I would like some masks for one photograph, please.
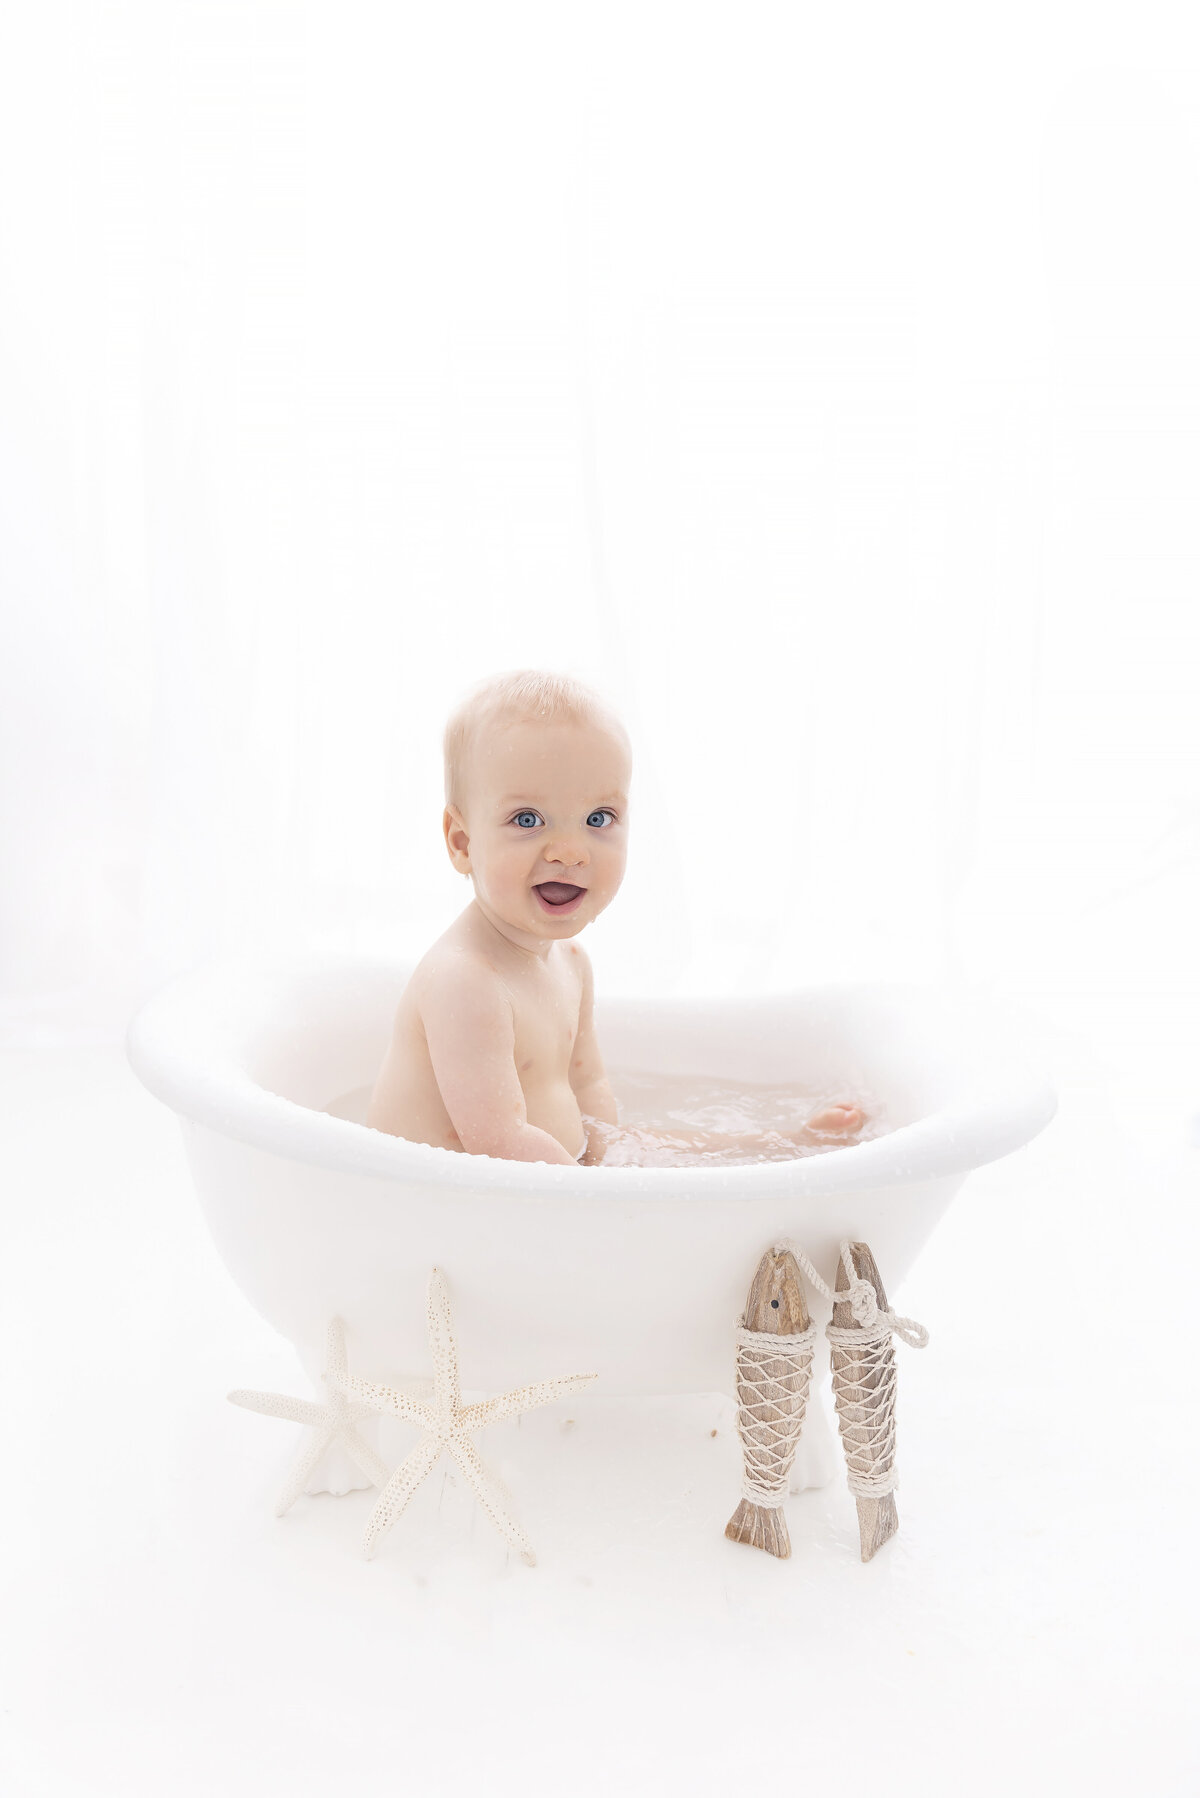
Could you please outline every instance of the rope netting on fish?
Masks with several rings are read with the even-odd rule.
[[[756,1427],[744,1439],[743,1496],[756,1505],[779,1505],[787,1488],[790,1467],[800,1436],[810,1385],[816,1330],[812,1324],[806,1331],[784,1336],[766,1336],[740,1326],[738,1333],[737,1382],[739,1404],[748,1411]]]
[[[789,1250],[768,1250],[759,1263],[737,1331],[736,1385],[738,1406],[737,1427],[743,1450],[743,1496],[724,1533],[731,1539],[759,1547],[784,1559],[790,1554],[790,1542],[782,1505],[803,1424],[810,1386],[817,1329],[810,1321],[796,1260]]]
[[[842,1240],[835,1287],[829,1288],[800,1244],[783,1238],[765,1252],[755,1276],[744,1313],[737,1326],[737,1427],[743,1450],[743,1497],[726,1529],[726,1536],[786,1558],[791,1548],[782,1506],[803,1425],[810,1387],[816,1332],[808,1317],[799,1270],[834,1306],[825,1334],[829,1342],[834,1399],[847,1466],[847,1481],[858,1508],[862,1557],[866,1561],[898,1528],[893,1493],[898,1483],[896,1470],[894,1334],[914,1347],[925,1347],[929,1337],[924,1327],[891,1311],[869,1246]]]

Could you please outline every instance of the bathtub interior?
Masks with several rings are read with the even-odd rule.
[[[921,988],[844,985],[766,997],[645,1000],[597,997],[595,1028],[609,1071],[722,1078],[762,1084],[793,1083],[803,1092],[838,1088],[871,1096],[885,1106],[889,1128],[900,1128],[961,1099],[980,1078],[979,1059],[987,1044],[975,1040],[967,1053],[962,1018],[949,1018],[934,996]],[[384,1058],[394,1015],[412,965],[299,966],[264,994],[243,993],[239,1057],[246,1074],[266,1092],[321,1112],[346,1095],[372,1088]]]
[[[132,1065],[148,1089],[183,1117],[292,1160],[429,1185],[563,1193],[584,1202],[643,1193],[657,1198],[734,1189],[795,1195],[933,1178],[967,1171],[1020,1147],[1054,1115],[1054,1092],[1026,1063],[1018,1033],[993,1003],[943,988],[899,983],[836,984],[763,997],[598,997],[597,1034],[619,1097],[621,1073],[638,1074],[642,1118],[654,1115],[654,1077],[793,1088],[801,1094],[872,1100],[878,1107],[875,1137],[814,1155],[738,1166],[560,1166],[457,1154],[368,1129],[345,1098],[368,1093],[376,1080],[411,964],[336,954],[314,954],[271,962],[219,961],[195,969],[149,1000],[131,1023],[127,1045]]]

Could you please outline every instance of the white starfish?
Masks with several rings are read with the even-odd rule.
[[[577,1374],[536,1383],[463,1407],[456,1346],[453,1338],[448,1290],[440,1269],[432,1269],[427,1292],[427,1315],[435,1381],[432,1402],[427,1404],[383,1384],[354,1376],[340,1376],[346,1391],[375,1410],[416,1424],[425,1432],[416,1446],[390,1476],[368,1521],[362,1542],[365,1555],[371,1557],[378,1540],[399,1516],[444,1449],[454,1458],[493,1524],[529,1565],[536,1564],[532,1546],[512,1514],[512,1499],[505,1486],[483,1463],[469,1433],[503,1419],[517,1416],[581,1390],[599,1376],[595,1373]]]
[[[326,1366],[321,1377],[328,1397],[324,1404],[279,1394],[240,1390],[228,1393],[229,1401],[253,1411],[308,1425],[313,1432],[294,1466],[276,1507],[276,1516],[282,1516],[302,1493],[323,1456],[334,1441],[340,1444],[375,1487],[385,1487],[388,1481],[388,1467],[355,1427],[362,1418],[371,1414],[373,1407],[349,1399],[341,1383],[347,1372],[344,1325],[339,1317],[328,1324]]]

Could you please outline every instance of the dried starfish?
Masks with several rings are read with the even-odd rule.
[[[529,1565],[536,1564],[532,1546],[512,1514],[512,1499],[501,1481],[486,1468],[471,1438],[471,1433],[499,1420],[517,1416],[577,1392],[597,1378],[595,1373],[577,1374],[536,1383],[463,1407],[456,1347],[452,1333],[449,1297],[443,1273],[436,1266],[431,1273],[427,1294],[427,1315],[434,1376],[432,1402],[427,1404],[379,1382],[342,1374],[340,1383],[348,1394],[376,1411],[416,1424],[425,1434],[390,1476],[368,1521],[362,1542],[365,1555],[370,1557],[378,1541],[397,1518],[445,1449],[454,1458],[493,1524]]]
[[[302,1493],[328,1448],[337,1441],[376,1487],[386,1487],[389,1475],[387,1466],[357,1430],[356,1424],[371,1413],[374,1407],[349,1400],[342,1385],[347,1367],[344,1325],[339,1317],[328,1324],[326,1367],[321,1377],[328,1397],[324,1404],[279,1394],[240,1390],[228,1393],[229,1401],[256,1412],[304,1424],[313,1432],[294,1467],[276,1507],[276,1516],[282,1516]]]

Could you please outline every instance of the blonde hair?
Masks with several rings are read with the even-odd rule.
[[[446,723],[443,740],[445,804],[460,807],[461,781],[471,747],[483,732],[499,724],[540,721],[551,723],[597,723],[611,730],[629,747],[628,732],[599,693],[570,675],[522,668],[490,676],[475,684],[458,704]]]

